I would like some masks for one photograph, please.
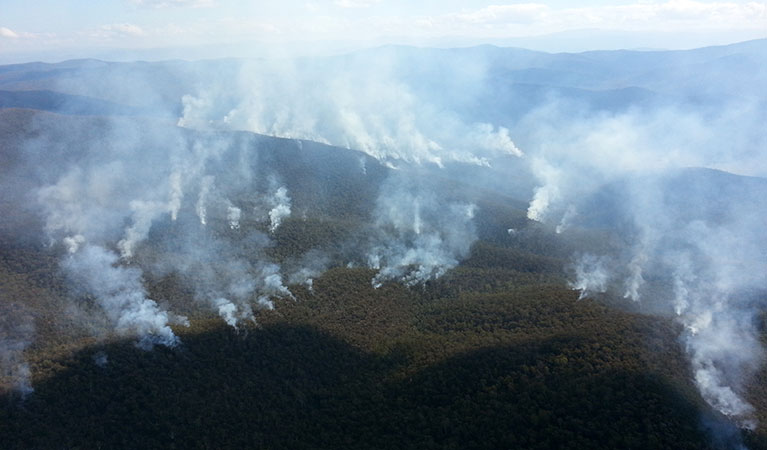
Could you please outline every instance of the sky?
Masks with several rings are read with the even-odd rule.
[[[486,43],[518,46],[547,51],[578,51],[590,49],[633,48],[684,48],[722,44],[767,37],[767,2],[682,0],[657,1],[645,0],[593,0],[576,3],[556,0],[541,2],[509,2],[473,0],[277,0],[99,0],[0,0],[0,62],[29,58],[50,59],[111,54],[119,56],[119,51],[160,55],[162,50],[176,49],[177,56],[193,59],[197,56],[241,56],[267,48],[307,52],[311,49],[350,49],[386,44],[404,44],[434,46],[460,46]]]

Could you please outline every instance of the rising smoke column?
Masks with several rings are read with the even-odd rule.
[[[119,148],[109,159],[104,154],[92,153],[77,165],[64,172],[54,184],[41,187],[36,194],[44,213],[46,230],[52,242],[61,241],[68,251],[62,260],[62,267],[70,280],[86,294],[92,295],[119,335],[137,335],[141,347],[150,348],[155,344],[174,346],[178,341],[169,326],[171,316],[148,297],[144,288],[141,269],[134,267],[124,267],[121,260],[130,260],[134,255],[136,245],[145,239],[153,221],[162,214],[173,215],[179,198],[179,178],[175,175],[167,176],[133,168],[131,159],[121,158],[130,152],[125,148]],[[109,248],[116,243],[120,256]],[[124,227],[127,218],[131,224]]]
[[[117,333],[123,335],[139,335],[138,345],[145,349],[150,349],[157,343],[173,348],[179,341],[169,326],[170,319],[168,313],[160,309],[156,302],[148,297],[144,288],[140,269],[118,265],[119,258],[117,254],[97,245],[87,245],[72,254],[64,260],[63,267],[74,284],[82,288],[88,293],[94,295]]]
[[[637,302],[650,292],[663,301],[665,313],[672,314],[683,327],[682,342],[692,364],[692,377],[703,398],[718,411],[734,420],[741,427],[754,429],[753,407],[745,400],[746,383],[764,360],[756,322],[763,300],[759,293],[767,289],[764,227],[767,185],[712,171],[684,169],[688,166],[715,167],[722,154],[713,135],[726,135],[752,121],[747,110],[731,104],[731,108],[704,115],[679,109],[606,115],[569,121],[557,116],[555,107],[546,109],[553,116],[530,133],[546,145],[532,150],[532,169],[540,181],[527,213],[529,218],[560,226],[565,223],[609,227],[619,236],[620,248],[604,254],[582,254],[574,260],[571,287],[580,291],[582,296],[607,291]],[[601,217],[602,222],[589,224],[592,217]],[[751,187],[732,191],[740,183]],[[739,110],[743,121],[733,121]],[[735,154],[749,151],[732,147]],[[650,279],[654,285],[645,292]]]
[[[379,160],[420,164],[443,164],[456,161],[487,166],[494,157],[506,155],[521,156],[521,152],[511,139],[508,128],[484,122],[473,122],[462,119],[457,111],[435,104],[433,94],[407,81],[396,69],[393,61],[379,60],[371,56],[351,64],[330,65],[315,61],[261,61],[257,64],[243,64],[235,84],[231,80],[221,81],[227,85],[203,84],[198,91],[183,96],[183,113],[177,124],[187,128],[244,130],[278,137],[309,140],[362,151]]]
[[[291,200],[286,187],[284,186],[279,186],[276,178],[272,177],[270,180],[270,192],[266,200],[267,206],[269,209],[268,215],[269,221],[269,232],[274,233],[281,224],[283,220],[291,215]]]
[[[169,126],[142,126],[141,120],[113,119],[107,123],[90,124],[100,139],[84,140],[77,160],[72,160],[51,177],[52,181],[37,189],[36,198],[42,208],[46,233],[51,243],[61,243],[67,251],[60,264],[79,294],[92,297],[119,335],[136,336],[144,349],[156,344],[172,346],[178,342],[170,327],[171,323],[186,323],[184,319],[162,308],[145,290],[143,269],[160,276],[175,272],[185,275],[192,281],[198,275],[209,283],[192,283],[196,288],[195,297],[200,298],[230,324],[253,317],[252,307],[272,308],[271,298],[291,295],[282,284],[279,266],[270,262],[262,250],[269,244],[266,235],[251,239],[256,244],[252,255],[242,255],[226,247],[225,241],[242,233],[243,210],[230,198],[245,197],[253,185],[249,156],[253,149],[251,141],[209,133],[196,133]],[[285,188],[275,187],[268,200],[273,231],[290,211],[290,199]],[[183,247],[170,249],[167,255],[157,254],[158,242],[144,245],[157,224],[163,224],[163,232],[186,233],[191,239],[178,236],[169,240]],[[223,220],[234,235],[222,236],[218,230],[205,231],[213,220],[215,229]],[[192,256],[201,264],[191,269],[177,254]],[[228,169],[228,160],[236,161],[237,169]],[[220,251],[231,256],[222,261]],[[110,151],[101,150],[106,144]]]
[[[404,66],[395,54],[371,55],[353,55],[332,61],[302,60],[262,61],[242,64],[237,81],[202,85],[182,98],[183,112],[177,125],[189,128],[243,130],[285,138],[309,140],[362,151],[392,168],[414,166],[444,167],[447,163],[461,163],[488,167],[496,158],[522,157],[522,152],[514,143],[506,127],[471,119],[454,107],[461,103],[450,97],[465,97],[465,92],[442,92],[437,96],[418,79],[408,75],[409,63]],[[374,284],[390,279],[400,279],[410,286],[438,277],[465,257],[476,237],[472,223],[475,207],[468,202],[455,201],[445,206],[437,201],[438,192],[429,192],[425,184],[412,196],[395,186],[396,182],[409,183],[403,174],[381,189],[374,216],[376,238],[369,245],[364,264],[380,270]],[[274,232],[290,211],[291,205],[287,190],[272,181],[267,203],[270,232]],[[466,79],[460,85],[464,91],[483,81],[485,61],[475,60],[470,71],[455,61],[449,61],[450,70]],[[296,270],[290,278],[309,280],[317,274],[316,270]],[[410,217],[400,217],[397,207],[409,212]]]
[[[585,298],[591,294],[596,293],[602,293],[606,291],[610,277],[610,260],[605,256],[600,256],[589,253],[576,256],[573,264],[574,280],[569,283],[569,287],[580,292],[579,299]]]
[[[659,292],[684,328],[682,339],[692,362],[693,378],[704,399],[717,410],[736,421],[742,427],[754,429],[753,407],[743,398],[745,383],[763,362],[764,358],[756,325],[760,301],[756,292],[767,288],[767,281],[763,272],[765,248],[755,242],[765,242],[758,237],[760,226],[740,212],[720,211],[727,220],[718,224],[698,219],[677,218],[667,221],[650,219],[657,214],[674,218],[678,207],[664,203],[664,199],[659,197],[651,210],[644,207],[632,216],[638,230],[647,230],[662,237],[657,245],[649,244],[645,231],[633,235],[635,245],[607,272],[602,272],[602,282],[595,291],[607,291],[610,276],[625,287],[624,297],[639,300],[645,280],[641,274],[648,274],[653,278],[672,276],[667,288]],[[581,289],[582,295],[587,292],[589,279],[593,279],[594,273],[578,273],[574,288]],[[627,199],[637,206],[646,198]]]
[[[270,261],[265,250],[272,245],[270,235],[245,224],[264,219],[268,195],[259,195],[257,211],[236,207],[226,196],[233,192],[222,192],[212,183],[204,182],[202,188],[206,190],[206,216],[209,220],[204,224],[199,221],[199,199],[195,206],[195,218],[177,224],[173,235],[164,242],[155,243],[159,250],[149,270],[158,277],[174,274],[180,275],[185,284],[192,288],[194,299],[199,304],[207,306],[217,313],[230,325],[236,326],[242,321],[255,321],[255,309],[273,309],[273,298],[292,298],[290,291],[284,286],[280,266]],[[247,191],[237,194],[245,200],[253,194]],[[234,217],[232,211],[237,211],[238,215]]]
[[[207,175],[202,178],[199,189],[198,198],[196,205],[196,213],[202,226],[207,225],[207,218],[208,198],[214,183],[215,177],[211,175]]]
[[[667,255],[668,268],[673,274],[673,305],[679,321],[686,327],[683,337],[687,351],[691,358],[695,381],[705,399],[720,412],[735,419],[740,426],[751,429],[756,427],[752,406],[744,399],[745,383],[764,361],[764,352],[759,340],[758,315],[764,305],[764,290],[767,286],[767,274],[763,273],[766,265],[764,246],[749,240],[757,237],[750,233],[760,228],[763,221],[736,207],[731,217],[737,221],[718,224],[710,224],[695,220],[682,229],[676,239],[689,245]]]
[[[423,283],[441,276],[448,270],[458,265],[459,261],[467,256],[472,244],[477,238],[473,220],[477,206],[469,203],[455,202],[438,199],[433,189],[421,183],[415,176],[412,180],[408,175],[393,174],[382,186],[373,214],[378,232],[367,255],[367,266],[379,270],[372,284],[378,288],[384,281],[397,279],[409,286]]]

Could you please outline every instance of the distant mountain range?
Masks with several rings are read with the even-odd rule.
[[[593,51],[578,53],[549,53],[491,46],[449,49],[436,49],[396,46],[387,46],[340,56],[330,56],[299,63],[331,71],[387,60],[394,73],[424,92],[460,89],[451,83],[461,79],[443,75],[461,73],[463,67],[475,65],[484,68],[487,86],[473,98],[467,100],[470,114],[484,114],[495,119],[511,120],[550,96],[582,102],[596,109],[618,110],[650,104],[655,105],[676,101],[704,102],[733,92],[747,100],[751,92],[767,85],[767,73],[762,62],[767,56],[767,38],[735,44],[680,51]],[[32,63],[0,66],[0,107],[20,107],[65,112],[63,95],[79,96],[65,99],[80,113],[105,111],[121,114],[152,113],[141,109],[160,101],[164,107],[178,112],[180,96],[192,91],[194,84],[209,76],[223,77],[234,74],[247,60],[225,59],[191,62],[181,61],[116,63],[93,60],[72,60],[54,64]],[[162,94],[159,99],[121,97],[120,89],[105,89],[104,80],[120,81],[124,89],[130,89],[130,84],[151,82],[155,90]],[[728,87],[719,83],[721,79],[728,79]],[[738,85],[739,89],[731,90],[730,85]],[[10,94],[19,91],[29,91],[24,94]],[[77,83],[89,80],[94,83]]]

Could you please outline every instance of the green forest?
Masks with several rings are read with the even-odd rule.
[[[192,448],[337,449],[599,449],[727,449],[742,439],[751,449],[767,448],[767,433],[727,430],[692,385],[689,365],[678,340],[679,326],[670,318],[642,313],[608,294],[582,299],[567,284],[567,257],[580,246],[611,245],[603,232],[582,230],[577,240],[566,241],[543,226],[526,220],[524,212],[495,194],[455,186],[444,187],[476,199],[479,206],[477,225],[480,238],[459,266],[438,279],[410,287],[391,280],[376,289],[371,284],[376,270],[333,263],[311,286],[289,285],[294,297],[275,300],[275,309],[258,311],[254,322],[243,321],[235,329],[191,301],[192,293],[178,274],[144,277],[149,296],[188,316],[191,326],[173,326],[182,343],[174,348],[137,349],[133,339],[112,335],[107,326],[66,314],[73,299],[81,311],[96,310],[91,298],[73,292],[59,269],[60,249],[19,238],[18,229],[39,229],[38,219],[7,199],[3,207],[18,214],[4,214],[0,258],[0,290],[5,317],[27,317],[34,325],[34,341],[23,353],[32,373],[33,392],[24,396],[4,384],[0,412],[0,438],[4,449]],[[367,187],[342,174],[344,161],[324,162],[328,165],[313,169],[318,179],[298,177],[305,187],[292,186],[297,205],[306,205],[306,216],[286,219],[267,250],[269,258],[282,263],[313,248],[333,249],[352,236],[364,239]],[[133,264],[150,264],[155,254],[172,248],[174,224],[155,228]],[[758,406],[759,419],[767,420],[766,373],[751,382],[752,402]],[[237,241],[237,234],[215,217],[210,231]],[[522,238],[504,232],[509,223],[527,231]],[[277,161],[285,172],[301,168]],[[242,224],[243,229],[264,227],[256,222]],[[321,191],[312,183],[326,183]]]

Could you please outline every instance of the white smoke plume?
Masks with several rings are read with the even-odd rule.
[[[170,197],[168,205],[172,220],[176,221],[183,198],[184,193],[182,183],[182,175],[178,172],[172,172],[170,179]]]
[[[574,266],[574,270],[575,280],[569,284],[572,289],[580,291],[579,299],[585,298],[589,295],[595,293],[604,293],[607,289],[610,277],[609,268],[609,260],[603,256],[599,256],[587,253],[577,257]]]
[[[38,192],[38,199],[42,206],[46,217],[46,232],[53,237],[62,235],[69,236],[88,236],[92,238],[103,229],[110,229],[109,235],[115,236],[112,227],[120,231],[120,214],[115,209],[113,194],[119,189],[117,180],[108,178],[108,171],[122,169],[116,164],[111,167],[106,167],[87,172],[83,169],[75,167],[62,176],[55,184],[40,188]],[[74,240],[69,244],[75,244]]]
[[[390,178],[384,185],[378,198],[374,215],[380,234],[367,255],[367,266],[379,270],[372,283],[377,288],[385,281],[397,279],[409,286],[423,283],[441,276],[467,256],[476,236],[473,220],[477,208],[473,204],[439,201],[431,189],[410,182],[398,175]]]
[[[381,49],[363,54],[317,60],[285,60],[219,64],[182,88],[180,131],[115,120],[83,150],[81,160],[64,162],[37,193],[50,238],[66,245],[65,265],[93,272],[74,274],[110,313],[117,328],[159,340],[170,316],[145,295],[138,267],[145,257],[157,273],[178,272],[195,286],[194,296],[231,324],[252,316],[252,307],[274,308],[274,298],[291,298],[279,268],[265,257],[269,236],[244,230],[252,213],[274,234],[300,196],[272,182],[267,194],[252,191],[245,149],[222,163],[222,154],[232,150],[233,141],[208,130],[243,130],[296,139],[307,139],[360,150],[401,172],[384,183],[375,206],[373,236],[361,260],[379,271],[373,284],[395,279],[411,285],[434,279],[466,257],[475,238],[472,202],[447,198],[422,182],[409,164],[450,168],[463,163],[494,168],[509,160],[527,167],[539,183],[531,187],[527,217],[564,231],[581,226],[619,235],[620,251],[583,253],[575,262],[573,288],[585,294],[614,291],[630,299],[646,301],[649,287],[685,328],[684,341],[693,366],[693,377],[706,401],[747,428],[753,423],[744,393],[745,381],[763,359],[753,322],[765,284],[764,194],[722,195],[723,189],[702,190],[684,201],[699,186],[695,180],[663,181],[684,168],[704,167],[760,176],[767,175],[763,81],[750,86],[695,66],[694,77],[658,77],[663,65],[627,75],[626,83],[649,79],[638,91],[655,95],[650,103],[621,104],[622,80],[601,80],[579,73],[573,101],[547,94],[546,104],[524,105],[525,99],[506,94],[519,75],[515,61],[493,62],[494,50],[464,60],[460,52],[440,52],[434,60],[418,50]],[[170,238],[164,255],[156,256],[140,245],[162,229]],[[123,98],[153,96],[141,82],[114,95]],[[220,223],[239,229],[233,244],[216,239]],[[610,104],[602,108],[577,100],[595,93],[606,94]],[[320,271],[298,268],[287,279],[307,283]],[[701,198],[713,200],[712,214],[697,214],[703,207]],[[757,76],[763,73],[763,58],[755,60]],[[526,159],[512,139],[525,149]],[[362,173],[374,171],[362,164]]]
[[[305,285],[310,292],[314,292],[313,291],[314,278],[321,274],[321,271],[314,270],[308,267],[304,267],[290,276],[289,283],[296,284],[301,284]]]
[[[61,241],[69,254],[61,262],[72,283],[80,288],[83,294],[92,295],[118,334],[137,337],[143,349],[158,344],[173,346],[179,341],[168,326],[178,318],[148,297],[142,270],[150,270],[156,275],[179,273],[187,277],[196,289],[195,295],[232,325],[243,319],[253,319],[253,307],[272,307],[270,298],[291,295],[282,284],[278,266],[271,264],[262,250],[269,244],[265,237],[253,239],[249,256],[228,248],[220,254],[221,244],[215,230],[208,234],[203,231],[212,219],[225,223],[233,230],[240,230],[243,211],[227,198],[232,194],[244,197],[252,182],[248,154],[253,150],[226,137],[210,135],[192,135],[172,127],[137,129],[132,122],[115,119],[104,134],[114,151],[98,152],[98,142],[84,141],[85,149],[81,160],[60,172],[53,182],[38,189],[37,198],[43,209],[47,233],[53,242]],[[275,188],[270,201],[272,230],[276,228],[291,210],[286,188]],[[161,225],[162,233],[176,232],[188,234],[171,236],[168,254],[157,253],[157,242],[142,250],[142,243],[146,242],[157,225]],[[223,153],[237,158],[238,168],[218,174]],[[197,264],[187,264],[179,255],[192,255]],[[148,258],[152,265],[141,263]],[[222,190],[216,180],[226,187]]]
[[[556,227],[555,230],[557,234],[560,234],[567,230],[570,227],[573,220],[577,215],[577,208],[570,204],[567,208],[559,223]]]
[[[132,211],[132,225],[125,230],[125,237],[117,243],[121,253],[121,257],[128,260],[132,258],[134,254],[136,245],[146,239],[153,222],[163,213],[172,213],[167,204],[158,202],[150,201],[135,200],[129,203]]]
[[[722,109],[703,113],[673,108],[646,112],[639,111],[564,120],[556,106],[542,109],[550,114],[546,118],[533,112],[526,120],[540,120],[545,123],[525,122],[540,145],[531,148],[532,169],[540,181],[528,211],[528,217],[557,225],[609,227],[619,234],[624,250],[600,255],[586,254],[576,258],[571,286],[585,296],[595,292],[614,292],[636,302],[643,298],[643,290],[652,282],[652,300],[665,302],[665,312],[675,315],[684,328],[683,342],[692,364],[692,378],[708,404],[746,429],[756,427],[752,406],[745,399],[746,382],[764,360],[755,324],[760,302],[755,292],[766,289],[763,221],[765,182],[686,166],[731,168],[731,155],[750,155],[750,145],[765,141],[757,136],[733,139],[728,147],[730,154],[721,153],[719,144],[736,129],[751,133],[754,109],[726,103]],[[760,166],[745,158],[744,172]],[[569,214],[574,204],[579,215]]]
[[[508,128],[484,122],[474,122],[463,120],[458,112],[434,103],[437,99],[413,85],[395,69],[397,64],[395,55],[357,55],[329,64],[304,60],[261,61],[242,65],[236,84],[227,79],[226,85],[206,85],[197,92],[183,96],[183,113],[178,126],[193,128],[219,128],[250,131],[280,137],[310,140],[360,150],[382,161],[402,161],[419,164],[428,163],[439,165],[456,161],[487,166],[493,158],[506,155],[521,156],[521,152],[511,139]],[[485,77],[481,69],[467,76],[465,88]]]
[[[560,197],[558,182],[563,177],[561,170],[551,166],[542,158],[536,158],[532,160],[532,167],[535,175],[544,183],[535,189],[534,195],[528,207],[527,216],[530,220],[541,221],[545,221],[551,204],[556,203]]]
[[[230,229],[235,230],[240,229],[240,225],[241,213],[242,215],[241,209],[235,206],[227,201],[227,221],[228,219]]]
[[[291,212],[291,200],[288,194],[287,188],[281,186],[273,190],[267,201],[270,208],[268,215],[269,217],[269,232],[274,233],[281,224],[284,218],[288,217]]]
[[[200,186],[197,203],[196,204],[196,212],[200,222],[203,226],[207,224],[207,203],[210,192],[213,187],[215,177],[208,175],[203,177]]]
[[[695,381],[705,399],[720,412],[735,419],[742,427],[754,429],[757,424],[752,414],[754,409],[743,397],[744,382],[764,361],[764,351],[760,344],[756,320],[759,308],[755,308],[753,296],[747,291],[764,286],[766,275],[752,272],[752,268],[764,268],[763,250],[749,242],[745,242],[738,236],[754,225],[741,215],[738,224],[729,224],[725,227],[710,226],[698,221],[690,223],[684,231],[684,235],[694,247],[678,250],[666,260],[674,270],[673,306],[679,320],[685,327],[684,341],[692,362]]]
[[[141,270],[134,268],[120,266],[118,255],[100,246],[87,244],[78,251],[68,256],[64,261],[63,266],[70,278],[87,293],[92,294],[118,333],[128,336],[139,336],[138,344],[141,348],[150,349],[157,343],[173,348],[179,341],[169,326],[170,319],[168,313],[160,309],[156,302],[148,297],[141,278]]]
[[[68,253],[76,253],[81,246],[86,243],[85,238],[81,235],[77,235],[73,236],[67,236],[62,240],[67,249]]]
[[[236,327],[238,318],[236,317],[237,307],[232,302],[224,298],[218,298],[213,301],[213,305],[217,310],[218,314],[222,317],[227,324],[233,327]]]
[[[160,277],[172,273],[180,275],[186,284],[193,288],[195,301],[212,309],[228,324],[236,327],[242,321],[256,321],[255,310],[274,308],[273,298],[293,298],[292,294],[283,283],[280,266],[270,261],[264,251],[270,244],[269,236],[258,231],[241,228],[231,241],[218,238],[216,233],[209,232],[206,227],[195,221],[186,224],[179,237],[181,242],[172,246],[172,250],[158,254],[150,269],[152,273]],[[230,224],[228,220],[222,225],[228,228]],[[221,213],[226,214],[226,208],[221,208]]]
[[[165,200],[133,200],[129,193],[145,191],[142,177],[128,176],[130,161],[121,159],[102,161],[95,158],[65,172],[56,183],[39,189],[37,197],[45,212],[46,230],[52,239],[61,238],[69,254],[61,263],[72,281],[86,293],[93,296],[118,333],[138,337],[140,347],[151,348],[154,344],[175,345],[178,340],[170,329],[168,313],[160,309],[156,302],[148,298],[142,282],[142,274],[140,268],[120,266],[118,255],[101,244],[111,241],[115,242],[121,233],[123,223],[129,218],[133,221],[124,231],[123,237],[117,244],[123,258],[131,258],[134,254],[135,246],[145,238],[153,221],[163,213],[172,214],[174,190],[169,186],[178,187],[178,178],[172,175],[163,196],[163,184],[157,189],[147,189],[152,196],[165,197]]]
[[[628,298],[634,301],[640,301],[640,295],[639,291],[645,281],[642,274],[645,266],[648,262],[648,256],[644,249],[640,249],[634,251],[634,255],[629,262],[627,267],[629,274],[625,281],[624,285],[625,287],[624,298]]]
[[[260,267],[259,290],[261,294],[259,298],[260,303],[272,309],[274,308],[270,298],[294,298],[292,294],[289,290],[283,283],[282,277],[279,272],[280,268],[277,264],[267,264]]]

